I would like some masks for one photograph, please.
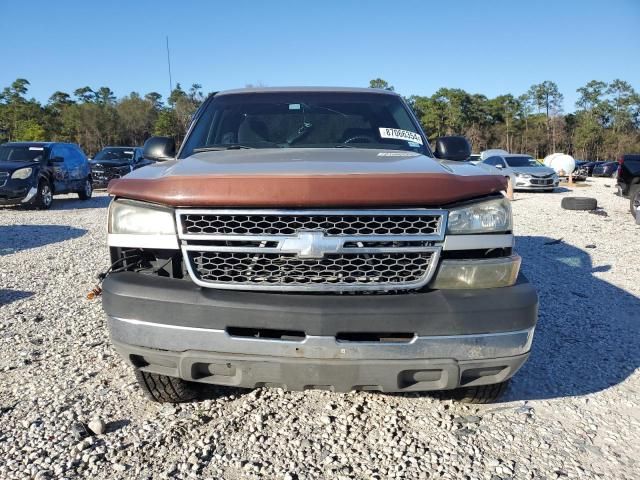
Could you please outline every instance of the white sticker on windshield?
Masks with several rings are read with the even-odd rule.
[[[42,151],[45,149],[42,147],[29,147],[29,150],[32,151]]]
[[[128,154],[132,154],[135,152],[131,151],[126,151],[123,153]]]
[[[423,141],[420,135],[414,132],[409,131],[400,129],[380,127],[379,130],[381,138],[388,138],[393,139],[404,140],[408,142],[414,142],[423,145]]]

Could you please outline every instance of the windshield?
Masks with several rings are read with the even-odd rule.
[[[430,155],[424,138],[401,99],[394,95],[340,92],[270,92],[266,93],[227,94],[216,97],[208,104],[185,143],[180,157],[184,158],[201,149],[265,148],[364,148],[406,150]]]
[[[4,145],[0,147],[0,162],[6,162],[23,161],[25,162],[40,161],[46,157],[48,151],[42,146],[23,146]]]
[[[506,157],[505,159],[507,163],[510,167],[539,167],[543,166],[531,157],[527,156],[519,156],[517,157]]]
[[[94,160],[118,160],[129,161],[133,159],[134,154],[134,150],[129,148],[105,148],[98,153],[94,158]]]

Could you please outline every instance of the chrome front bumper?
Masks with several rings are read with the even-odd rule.
[[[117,351],[134,368],[152,373],[177,377],[188,381],[249,388],[264,387],[278,387],[290,390],[324,389],[339,392],[366,390],[389,392],[434,391],[500,383],[513,376],[527,359],[533,336],[533,328],[521,331],[489,334],[450,336],[417,336],[405,343],[363,342],[342,342],[327,336],[307,336],[303,341],[294,341],[236,338],[221,330],[175,327],[109,317],[112,340]],[[157,348],[143,347],[124,343],[132,340],[153,345]],[[180,351],[188,346],[190,350]]]
[[[519,190],[543,190],[555,188],[559,185],[559,179],[552,179],[552,183],[544,184],[531,183],[535,179],[527,178],[522,178],[516,177],[514,189]],[[545,180],[544,178],[540,180]]]
[[[335,336],[323,336],[307,335],[300,341],[262,339],[232,336],[224,330],[188,327],[137,321],[137,320],[108,317],[110,332],[113,341],[149,348],[180,352],[192,350],[234,354],[245,354],[281,357],[320,359],[436,359],[475,360],[514,356],[528,353],[531,347],[535,327],[518,331],[483,334],[428,336],[415,336],[407,342],[354,342],[337,340]]]

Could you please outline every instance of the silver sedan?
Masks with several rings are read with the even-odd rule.
[[[500,154],[490,156],[477,163],[478,166],[494,173],[509,177],[512,183],[514,190],[533,190],[552,191],[559,185],[559,178],[554,170],[539,163],[531,156],[519,154]]]

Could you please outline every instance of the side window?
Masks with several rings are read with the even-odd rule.
[[[489,158],[484,160],[484,163],[492,166],[496,166],[500,160],[500,158],[498,157],[489,157]]]
[[[73,147],[69,147],[74,151],[74,154],[77,158],[79,162],[84,163],[86,159],[86,156],[82,150],[78,147],[72,146]]]
[[[64,146],[62,145],[55,145],[52,149],[51,151],[50,158],[61,157],[65,158]]]
[[[65,145],[60,148],[63,152],[63,156],[65,160],[65,164],[68,166],[75,164],[77,162],[77,158],[74,151],[70,146],[66,145]]]

